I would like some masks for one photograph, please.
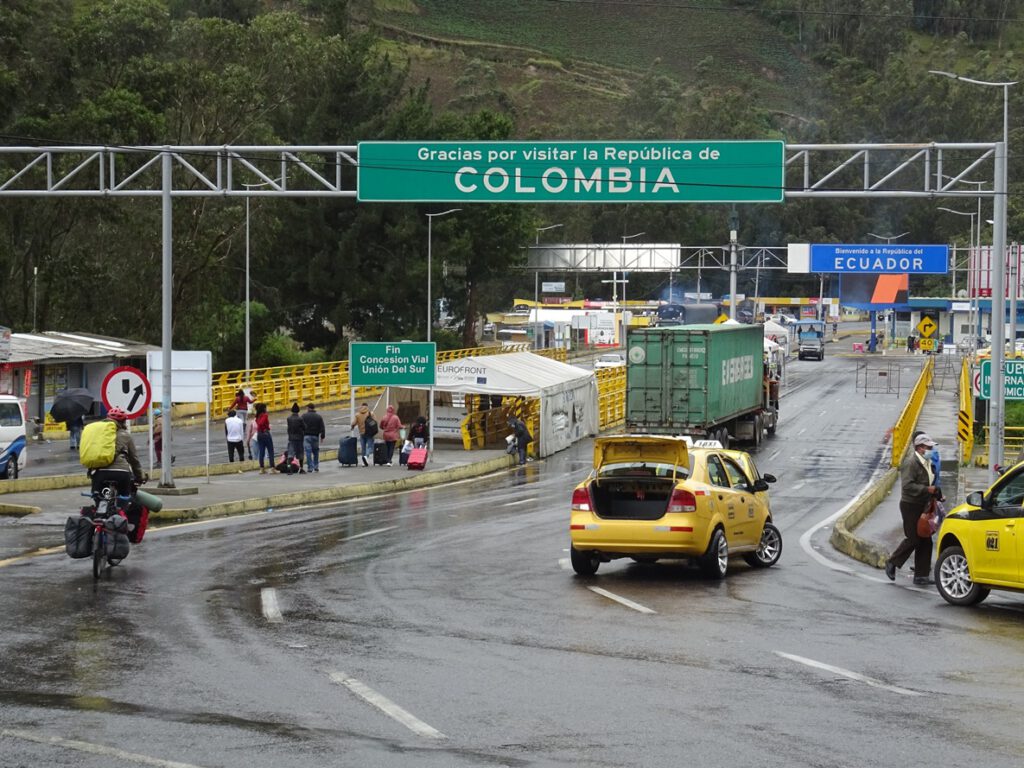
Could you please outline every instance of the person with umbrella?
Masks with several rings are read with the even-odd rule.
[[[71,388],[58,393],[50,409],[50,416],[57,422],[66,422],[69,433],[69,447],[73,450],[78,450],[81,433],[84,426],[84,415],[91,410],[93,403],[93,397],[89,390],[82,388]]]

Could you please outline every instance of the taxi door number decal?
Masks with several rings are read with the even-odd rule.
[[[988,531],[986,534],[986,550],[991,551],[999,551],[999,535],[998,531]]]

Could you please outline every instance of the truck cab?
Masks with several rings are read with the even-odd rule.
[[[802,320],[796,323],[798,342],[798,360],[807,357],[812,357],[820,361],[824,359],[825,351],[825,322],[816,320]]]

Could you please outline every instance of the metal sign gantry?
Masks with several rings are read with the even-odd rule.
[[[172,199],[192,197],[357,197],[358,146],[268,145],[179,146],[0,146],[0,197],[72,196],[79,197],[160,197],[162,204],[162,318],[163,392],[171,392],[172,246]],[[1006,252],[1006,148],[1004,143],[925,143],[901,144],[795,144],[785,146],[785,199],[845,198],[990,197],[994,200],[994,253]],[[995,427],[990,450],[990,466],[1002,450],[1002,403],[993,399],[990,422]],[[1002,347],[993,346],[993,388],[1002,392]],[[992,184],[967,189],[966,179],[973,173],[984,172],[992,162]],[[993,295],[1005,313],[1004,276],[998,268],[993,283]],[[172,456],[172,426],[169,419],[164,427],[164,455]],[[174,486],[169,461],[161,467],[161,486]],[[732,246],[730,268],[736,274],[739,250]]]

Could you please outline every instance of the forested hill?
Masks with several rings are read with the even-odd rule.
[[[337,144],[373,139],[546,138],[722,139],[779,138],[790,142],[996,140],[1002,133],[1001,92],[927,74],[933,68],[993,81],[1024,79],[1019,57],[1024,31],[1018,3],[1003,0],[400,0],[3,0],[0,11],[0,129],[3,144]],[[351,338],[422,338],[425,334],[426,214],[433,206],[290,200],[253,202],[250,213],[254,366],[341,355]],[[0,208],[0,324],[19,330],[39,329],[83,330],[159,341],[160,212],[150,201],[4,198]],[[473,206],[435,223],[434,295],[448,300],[455,327],[435,334],[443,344],[470,343],[479,313],[501,306],[533,280],[515,269],[538,226],[560,223],[559,240],[613,243],[626,232],[645,232],[649,241],[715,245],[726,239],[726,212],[721,206],[504,206]],[[240,367],[244,358],[245,206],[241,201],[194,200],[175,203],[175,346],[214,350],[216,368]],[[790,239],[858,241],[867,232],[909,232],[920,241],[966,240],[966,221],[936,212],[935,202],[797,203],[740,207],[740,240],[753,244],[783,244]],[[1019,198],[1024,86],[1011,90],[1011,238],[1024,222]],[[632,295],[662,291],[662,276],[636,276]],[[605,289],[596,275],[573,286],[592,297]],[[124,296],[126,285],[151,286]],[[761,276],[762,294],[775,278]]]

